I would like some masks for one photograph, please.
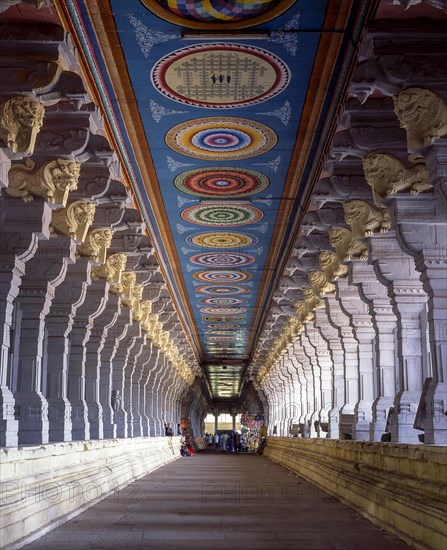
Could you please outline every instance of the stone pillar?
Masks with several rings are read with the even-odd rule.
[[[419,402],[424,378],[421,316],[425,310],[427,301],[427,296],[423,289],[414,265],[414,260],[402,251],[394,235],[390,232],[384,235],[374,235],[368,242],[370,253],[370,258],[380,282],[386,286],[397,318],[397,340],[398,368],[396,372],[396,387],[398,391],[394,400],[394,409],[391,419],[391,442],[412,443],[419,443],[418,432],[413,426],[417,409]]]
[[[396,392],[395,385],[395,362],[396,352],[395,345],[397,326],[397,320],[392,308],[391,301],[387,294],[387,288],[378,281],[372,266],[363,262],[352,262],[350,269],[350,275],[353,283],[359,286],[361,296],[368,305],[375,331],[375,375],[374,384],[376,388],[377,396],[372,406],[373,416],[370,428],[370,438],[374,441],[381,441],[382,437],[386,431],[386,425],[389,411],[392,406]]]
[[[339,423],[340,408],[344,405],[345,401],[344,358],[344,353],[340,336],[339,338],[338,330],[331,325],[328,318],[328,303],[325,299],[325,309],[317,309],[315,312],[315,326],[319,329],[322,336],[326,341],[326,345],[329,352],[332,366],[331,372],[332,374],[332,401],[333,405],[328,414],[328,437],[332,439],[339,439],[340,436]]]
[[[328,320],[339,332],[344,354],[344,403],[340,409],[340,418],[339,423],[340,437],[343,439],[348,439],[352,437],[353,425],[355,421],[355,406],[359,400],[358,359],[358,344],[354,336],[349,317],[342,310],[334,294],[329,294],[326,296],[327,304]]]
[[[64,282],[58,287],[47,319],[48,344],[47,348],[48,360],[48,370],[47,397],[49,408],[49,441],[72,441],[72,411],[68,396],[68,366],[70,342],[70,335],[77,309],[85,300],[88,286],[90,282],[90,274],[91,262],[84,258],[78,258],[75,264],[69,265]]]
[[[447,417],[444,413],[447,409],[447,255],[447,205],[437,194],[427,193],[419,198],[398,196],[391,201],[390,208],[398,229],[398,240],[404,251],[415,256],[415,265],[428,298],[428,318],[430,349],[433,374],[431,383],[426,396],[427,413],[425,421],[425,442],[433,444],[447,444]]]
[[[47,377],[46,369],[47,365],[46,349],[47,335],[45,324],[54,296],[55,290],[64,279],[67,270],[68,264],[74,261],[75,244],[72,239],[65,237],[60,237],[56,240],[47,241],[43,239],[39,244],[37,253],[29,263],[29,275],[25,274],[22,285],[17,298],[22,314],[20,342],[18,352],[18,382],[15,398],[19,419],[19,444],[34,444],[49,443],[48,403],[45,397]]]

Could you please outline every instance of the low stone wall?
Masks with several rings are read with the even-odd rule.
[[[131,439],[115,439],[58,443],[39,446],[0,449],[1,479],[1,541],[3,549],[15,549],[34,539],[104,498],[113,492],[122,490],[126,485],[165,464],[179,457],[180,437],[147,437]]]
[[[441,447],[337,440],[270,437],[263,455],[297,473],[305,479],[315,484],[355,510],[381,528],[397,536],[416,549],[445,550],[447,546],[447,448]]]

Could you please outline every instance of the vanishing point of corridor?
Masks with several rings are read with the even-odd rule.
[[[118,550],[122,548],[135,550],[226,549],[281,550],[285,549],[320,550],[403,550],[409,547],[401,541],[385,533],[326,493],[264,457],[250,454],[230,454],[210,450],[200,452],[194,457],[187,457],[174,461],[124,488],[24,548],[28,550],[82,550],[99,549]]]

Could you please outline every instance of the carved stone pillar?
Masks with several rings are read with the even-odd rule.
[[[349,316],[341,309],[336,297],[332,294],[326,295],[328,318],[333,327],[338,329],[343,348],[344,356],[344,381],[345,385],[344,394],[344,403],[340,409],[340,416],[339,425],[340,435],[342,439],[347,439],[352,437],[353,426],[355,419],[355,407],[359,399],[359,383],[358,360],[358,343],[355,339]]]
[[[117,386],[114,374],[114,364],[113,360],[120,342],[125,337],[130,320],[130,313],[128,308],[121,305],[121,297],[115,293],[111,293],[109,299],[108,306],[103,314],[109,312],[110,318],[110,322],[104,326],[104,332],[102,338],[102,346],[100,350],[100,401],[103,412],[103,432],[105,438],[117,438],[117,425],[118,417],[122,414],[122,401],[123,397],[121,384]]]
[[[326,309],[317,309],[315,312],[315,326],[319,329],[322,336],[326,341],[331,360],[332,370],[332,407],[328,414],[328,437],[332,439],[339,439],[340,435],[339,422],[340,410],[345,402],[344,358],[344,353],[341,339],[337,330],[330,323],[328,317],[328,303],[325,299]]]
[[[386,430],[386,425],[389,411],[393,404],[396,392],[395,385],[395,362],[396,352],[395,345],[397,326],[397,320],[392,308],[391,300],[387,294],[387,288],[378,281],[372,266],[363,262],[353,262],[350,266],[350,276],[353,283],[359,286],[361,296],[368,305],[375,331],[375,369],[374,384],[377,389],[377,396],[372,406],[373,416],[370,428],[371,441],[380,441]]]
[[[47,377],[47,359],[46,348],[48,335],[45,325],[57,286],[63,282],[67,270],[68,264],[74,261],[75,243],[70,239],[62,237],[56,240],[46,241],[40,241],[37,253],[28,264],[29,272],[25,276],[17,300],[22,313],[20,342],[18,352],[18,382],[15,398],[19,419],[19,444],[36,443],[49,443],[48,403],[45,397]]]
[[[369,440],[370,436],[369,430],[372,419],[372,406],[375,396],[373,350],[374,330],[368,308],[365,303],[361,301],[357,287],[348,284],[347,279],[340,279],[336,282],[337,290],[337,296],[340,302],[340,306],[350,317],[355,337],[358,342],[358,365],[359,387],[359,400],[355,407],[355,422],[353,428],[353,439],[364,440]]]
[[[137,341],[140,336],[141,326],[137,323],[133,322],[131,309],[123,306],[123,312],[124,316],[129,318],[129,322],[125,336],[120,341],[116,353],[112,358],[113,370],[113,388],[119,390],[122,397],[121,407],[115,417],[115,421],[117,425],[117,437],[126,438],[130,436],[128,429],[129,423],[129,416],[132,415],[130,405],[131,380],[126,372],[131,356],[135,351]]]
[[[311,414],[307,418],[309,437],[320,437],[320,417],[322,405],[321,386],[321,369],[316,356],[315,348],[310,341],[309,330],[309,323],[305,323],[305,330],[301,335],[300,340],[305,354],[307,358],[307,367],[304,371],[308,381],[308,392],[307,396],[311,411]]]
[[[77,309],[85,300],[88,286],[90,282],[90,274],[91,262],[83,258],[79,258],[76,262],[68,266],[67,273],[64,281],[56,290],[55,296],[47,320],[48,343],[47,350],[48,357],[47,380],[47,397],[49,408],[49,441],[72,441],[72,411],[68,396],[68,365],[70,342],[70,335]]]
[[[19,349],[14,350],[14,341],[18,342],[20,335],[20,311],[17,306],[17,298],[25,272],[27,263],[36,255],[39,241],[39,237],[49,237],[49,224],[51,220],[51,209],[48,203],[41,201],[34,205],[32,209],[17,199],[10,199],[2,195],[0,199],[0,214],[2,221],[0,229],[0,333],[1,341],[0,370],[0,407],[1,411],[0,428],[0,445],[13,447],[18,445],[18,421],[15,417],[15,401],[12,393],[17,390],[18,359],[17,354]]]
[[[90,439],[89,411],[86,396],[86,375],[87,345],[91,336],[95,319],[103,312],[107,304],[109,288],[103,281],[93,281],[88,289],[86,298],[77,311],[70,337],[70,348],[68,374],[68,395],[72,409],[72,440],[79,440]],[[95,415],[102,416],[98,410]],[[97,391],[94,383],[93,392]],[[91,378],[89,373],[89,382]]]
[[[421,317],[426,308],[427,298],[414,265],[414,260],[402,251],[394,235],[390,233],[385,235],[375,235],[368,243],[370,251],[370,257],[380,282],[387,286],[388,292],[397,320],[397,342],[398,368],[396,372],[396,387],[398,391],[394,401],[394,409],[391,419],[391,438],[393,442],[419,443],[418,432],[413,427],[416,413],[420,398],[424,376],[424,367],[422,337]]]
[[[153,342],[152,345],[152,358],[150,366],[150,375],[147,383],[146,400],[146,409],[149,420],[149,436],[156,436],[159,431],[159,419],[157,419],[156,402],[156,393],[158,390],[159,378],[164,365],[162,353],[159,347]]]
[[[447,417],[444,413],[447,409],[447,269],[447,205],[435,194],[428,193],[417,198],[398,196],[392,200],[390,206],[393,218],[397,225],[399,243],[405,251],[415,257],[415,264],[428,299],[428,320],[432,370],[432,382],[426,395],[427,415],[425,421],[425,442],[433,444],[447,444]]]

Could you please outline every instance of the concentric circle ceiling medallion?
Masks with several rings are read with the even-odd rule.
[[[197,272],[193,274],[193,278],[202,282],[213,283],[235,283],[248,281],[252,278],[252,274],[242,271],[234,271],[228,270],[226,271],[203,271]]]
[[[152,83],[159,92],[173,100],[196,107],[217,108],[227,108],[244,107],[271,99],[282,91],[290,81],[290,71],[283,61],[268,51],[249,45],[225,43],[205,43],[188,46],[170,53],[157,62],[151,72]]]
[[[244,205],[220,204],[204,205],[192,206],[184,210],[181,214],[182,219],[188,222],[199,225],[208,226],[241,226],[258,222],[263,218],[263,212],[255,207]]]
[[[239,169],[215,167],[204,169],[197,169],[185,171],[177,176],[174,180],[174,184],[179,190],[192,195],[213,198],[236,198],[248,196],[262,191],[266,189],[270,183],[268,177],[259,172],[245,169]]]
[[[258,237],[248,234],[228,232],[213,232],[211,233],[202,233],[188,236],[186,239],[187,244],[208,248],[216,248],[220,249],[235,248],[240,248],[257,244],[259,241]]]
[[[230,286],[208,285],[202,285],[196,288],[197,292],[205,294],[218,295],[233,295],[244,294],[250,292],[250,288],[234,285]]]
[[[222,322],[231,321],[241,321],[245,320],[245,317],[241,317],[223,316],[202,316],[202,321]]]
[[[252,255],[229,252],[211,252],[210,253],[196,254],[189,259],[192,264],[213,267],[241,267],[253,264],[256,260]]]
[[[245,300],[234,298],[224,297],[226,298],[222,298],[218,297],[220,298],[207,298],[200,300],[200,303],[206,305],[216,305],[223,306],[238,305],[246,302],[245,301]]]
[[[219,29],[235,29],[248,27],[261,24],[278,16],[288,9],[296,0],[227,0],[223,2],[219,0],[142,0],[143,4],[156,15],[170,22],[184,27],[204,29],[214,28]]]
[[[170,129],[166,135],[165,140],[168,146],[176,152],[195,158],[207,160],[230,160],[250,158],[267,152],[277,144],[277,137],[275,132],[265,125],[252,120],[233,118],[209,117],[207,118],[190,120],[177,125]]]
[[[201,313],[213,315],[213,314],[222,315],[233,315],[245,313],[247,312],[247,308],[239,307],[206,307],[204,308],[200,308]]]
[[[242,326],[243,325],[232,323],[210,323],[205,327],[208,329],[213,330],[217,330],[215,331],[220,332],[223,330],[236,330],[240,331]]]

